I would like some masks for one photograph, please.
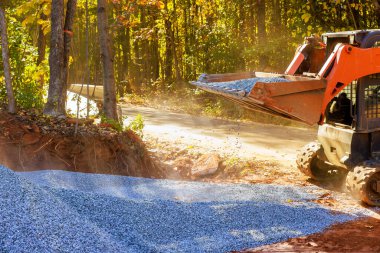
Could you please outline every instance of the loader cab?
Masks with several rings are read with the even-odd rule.
[[[318,132],[318,140],[322,145],[324,150],[323,159],[336,166],[347,168],[354,166],[366,160],[380,157],[380,73],[361,78],[352,82],[342,90],[340,94],[345,94],[350,101],[350,107],[349,112],[352,118],[352,122],[343,122],[342,117],[334,117],[334,108],[331,107],[327,108],[325,124],[321,125]],[[323,35],[322,39],[326,46],[326,57],[328,57],[337,43],[346,43],[358,47],[365,48],[380,47],[380,30],[368,30],[366,31],[359,31],[335,33],[328,33]],[[333,106],[333,100],[330,105]]]
[[[344,89],[341,93],[347,94],[347,98],[351,100],[352,124],[345,124],[360,132],[380,130],[380,73],[361,78],[354,81],[346,87]],[[380,45],[380,30],[362,30],[360,31],[356,31],[332,33],[327,33],[322,35],[322,39],[326,46],[326,60],[338,43],[344,43],[352,45],[356,47],[366,48],[379,47]],[[327,122],[334,123],[334,119],[328,119]],[[368,63],[363,62],[363,65]]]

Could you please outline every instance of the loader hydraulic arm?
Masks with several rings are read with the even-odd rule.
[[[323,124],[326,109],[330,101],[345,87],[353,81],[365,76],[373,74],[380,73],[380,48],[360,48],[345,44],[340,44],[340,43],[335,46],[334,50],[329,57],[318,74],[317,77],[326,82],[326,88],[322,104],[321,113],[321,118],[318,124]]]

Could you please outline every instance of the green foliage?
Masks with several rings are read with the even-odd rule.
[[[133,131],[141,137],[143,137],[143,130],[145,126],[144,120],[141,114],[138,114],[134,119],[134,120],[130,122],[128,126],[126,128]]]
[[[109,126],[116,130],[116,131],[121,132],[123,131],[123,126],[122,122],[120,122],[116,120],[108,118],[103,114],[100,114],[101,124],[107,126]]]
[[[104,114],[100,114],[101,124],[107,126],[109,126],[116,130],[116,131],[121,132],[127,130],[131,130],[141,137],[143,137],[143,130],[145,126],[144,120],[141,114],[138,114],[128,125],[124,127],[124,121],[128,118],[125,116],[119,121],[112,119],[107,118]]]
[[[47,78],[48,68],[47,60],[45,61],[39,66],[36,65],[37,57],[37,48],[33,45],[27,29],[21,25],[21,24],[16,18],[11,15],[8,15],[8,34],[12,82],[17,106],[24,109],[41,109],[43,105],[43,100],[44,90],[40,83],[40,78],[42,77]],[[2,101],[6,101],[5,85],[0,86],[0,98]],[[4,84],[4,78],[1,68],[1,73],[0,82]]]

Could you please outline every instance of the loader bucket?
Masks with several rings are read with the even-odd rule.
[[[206,91],[220,95],[237,103],[251,110],[259,111],[302,122],[312,125],[319,122],[321,114],[322,103],[326,87],[326,83],[320,79],[287,75],[257,72],[250,72],[248,73],[220,74],[208,75],[203,73],[198,80],[190,83]]]

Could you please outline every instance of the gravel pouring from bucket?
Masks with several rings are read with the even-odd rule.
[[[256,72],[249,73],[221,74],[207,75],[209,74],[202,74],[199,79],[191,83],[206,91],[220,95],[237,103],[249,109],[280,116],[286,118],[303,122],[311,125],[317,123],[320,119],[320,113],[326,85],[323,80],[305,77]]]

